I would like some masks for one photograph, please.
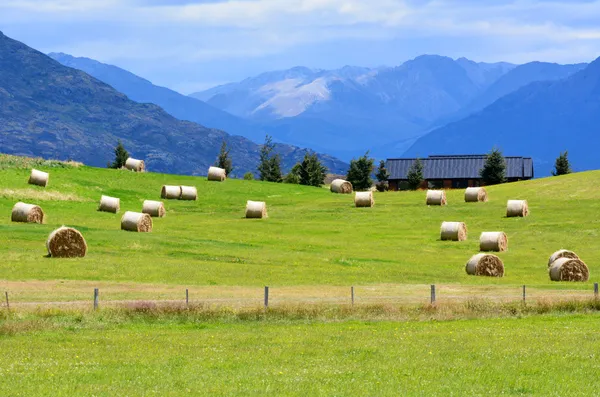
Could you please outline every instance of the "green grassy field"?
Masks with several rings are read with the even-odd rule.
[[[37,162],[0,155],[0,232],[0,291],[9,290],[12,310],[0,309],[0,350],[4,356],[0,371],[0,395],[351,395],[594,395],[598,389],[598,301],[555,303],[562,299],[591,297],[591,284],[598,279],[600,253],[595,248],[599,227],[600,171],[489,187],[489,203],[465,204],[462,191],[448,191],[448,207],[426,207],[424,192],[376,193],[375,208],[354,209],[352,195],[332,195],[327,189],[236,180],[210,184],[203,178],[66,166],[53,162]],[[120,216],[126,210],[140,211],[144,199],[159,199],[162,184],[196,185],[200,197],[197,202],[166,201],[167,217],[154,220],[154,231],[145,235],[120,231]],[[467,260],[478,251],[479,232],[499,230],[508,233],[510,251],[500,254],[507,268],[503,279],[468,277],[463,269]],[[575,250],[590,267],[589,283],[550,283],[547,273],[547,258],[560,247]],[[90,248],[85,259],[46,258],[45,241],[50,232],[63,224],[82,231]],[[10,211],[17,200],[41,205],[48,220],[44,225],[10,223]],[[443,220],[467,222],[470,240],[458,243],[439,241],[439,227]],[[528,199],[532,216],[520,220],[504,217],[507,199]],[[267,201],[270,219],[250,220],[242,218],[247,199]],[[121,213],[116,215],[95,211],[101,194],[121,197]],[[52,173],[47,189],[26,185],[31,165]],[[263,285],[270,285],[272,308],[265,312],[261,308]],[[101,310],[90,311],[93,287],[101,288]],[[434,282],[438,287],[438,305],[428,306],[429,287]],[[164,311],[156,309],[152,300],[179,300]],[[520,304],[521,284],[527,284],[530,304]],[[357,306],[349,306],[349,288],[355,286]],[[194,305],[180,306],[188,287]]]
[[[176,318],[151,319],[141,316],[125,320],[102,315],[51,316],[43,329],[0,337],[3,364],[0,369],[0,394],[36,396],[109,395],[336,395],[482,395],[595,396],[600,385],[598,355],[598,314],[565,314],[524,318],[467,320],[439,322],[373,322],[355,321],[333,322],[295,321],[181,321]]]
[[[449,205],[445,207],[427,207],[424,192],[375,193],[375,208],[354,208],[352,195],[333,195],[326,189],[251,181],[229,180],[224,183],[207,182],[204,178],[88,168],[41,168],[51,172],[50,185],[45,189],[27,185],[29,168],[4,167],[0,171],[0,235],[0,277],[6,281],[41,280],[93,281],[123,283],[199,286],[339,286],[383,284],[446,284],[513,286],[524,284],[541,287],[590,289],[590,285],[550,283],[547,273],[547,257],[560,247],[574,250],[589,264],[592,283],[599,269],[600,252],[595,247],[600,227],[600,192],[596,187],[600,182],[600,171],[489,187],[489,203],[464,203],[462,190],[448,192]],[[127,210],[140,211],[143,199],[159,199],[162,184],[184,184],[196,186],[200,196],[198,202],[166,201],[167,217],[154,220],[154,232],[147,235],[120,231],[120,215]],[[506,265],[506,276],[501,279],[470,277],[464,271],[465,262],[478,251],[478,238],[480,231],[505,231],[509,239],[509,252],[499,254]],[[51,230],[62,225],[77,227],[84,235],[90,247],[85,259],[46,259],[45,240]],[[11,208],[19,200],[40,204],[48,216],[46,225],[10,223]],[[467,222],[470,240],[460,243],[439,241],[439,227],[443,220]],[[267,201],[270,217],[266,220],[248,220],[243,218],[246,199]],[[528,199],[532,215],[522,219],[505,217],[506,200]],[[120,197],[122,212],[118,215],[95,211],[101,194]]]

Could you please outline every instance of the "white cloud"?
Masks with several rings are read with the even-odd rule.
[[[0,25],[10,29],[27,31],[27,37],[35,37],[33,32],[41,31],[40,38],[30,43],[45,51],[62,51],[105,61],[132,65],[136,62],[151,74],[151,63],[171,66],[175,74],[179,66],[222,61],[224,67],[232,61],[256,59],[290,53],[301,47],[331,47],[331,43],[352,41],[377,43],[401,41],[403,48],[390,47],[389,51],[405,55],[437,52],[443,55],[471,56],[477,60],[523,62],[534,60],[569,62],[589,61],[600,54],[600,1],[548,0],[225,0],[218,1],[149,0],[0,0]],[[336,57],[343,65],[346,49],[323,56]],[[365,59],[365,65],[386,63],[377,59]],[[307,59],[306,66],[314,66],[314,59]],[[224,77],[206,76],[207,81]],[[203,84],[197,76],[190,79]],[[270,65],[265,65],[264,70],[271,69]]]

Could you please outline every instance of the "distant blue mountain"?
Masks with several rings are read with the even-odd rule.
[[[223,140],[227,143],[234,166],[234,171],[238,176],[249,171],[255,172],[259,161],[259,145],[243,137],[230,135],[220,130],[208,128],[196,123],[177,119],[155,104],[135,102],[111,86],[80,70],[66,66],[23,44],[0,33],[0,152],[12,154],[76,160],[94,166],[104,166],[114,158],[114,148],[119,139],[133,156],[144,159],[150,170],[160,172],[205,175],[209,166],[214,164]],[[281,157],[283,170],[288,170],[305,156],[307,150],[287,145],[279,144],[274,148]],[[329,156],[320,155],[321,160],[334,173],[347,171],[347,164]]]
[[[463,58],[458,60],[434,55],[423,55],[394,68],[385,67],[374,69],[349,66],[336,70],[316,70],[298,67],[283,71],[270,72],[235,83],[227,84],[191,95],[231,114],[258,122],[267,131],[280,141],[325,151],[345,159],[362,153],[369,148],[384,147],[391,142],[419,137],[435,119],[459,110],[515,66],[507,63],[490,64],[473,62]]]
[[[178,119],[195,122],[202,125],[223,130],[234,135],[240,135],[260,143],[264,140],[265,133],[260,127],[207,104],[202,101],[181,94],[167,88],[154,85],[149,81],[121,68],[111,65],[105,64],[89,58],[77,57],[62,53],[50,53],[49,56],[62,64],[85,72],[128,96],[132,100],[141,103],[154,103]]]
[[[511,93],[533,82],[540,81],[556,81],[567,77],[583,69],[588,65],[584,63],[568,65],[562,65],[554,63],[535,62],[531,62],[526,64],[520,65],[509,71],[501,77],[468,104],[456,112],[450,115],[437,120],[435,124],[441,126],[464,118],[483,109],[502,97]]]
[[[464,119],[435,130],[419,139],[404,155],[409,156],[419,156],[424,157],[430,154],[450,154],[485,153],[495,146],[503,150],[506,155],[532,156],[536,165],[536,175],[547,175],[551,172],[555,159],[561,151],[567,150],[575,170],[583,170],[600,168],[600,159],[597,148],[600,144],[600,58],[583,69],[562,80],[531,83],[497,100],[483,110]]]

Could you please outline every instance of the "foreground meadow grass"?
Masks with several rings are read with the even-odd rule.
[[[516,286],[526,284],[541,288],[577,288],[589,290],[600,269],[600,252],[595,247],[600,227],[600,191],[594,187],[600,183],[600,171],[489,187],[490,203],[464,204],[462,190],[448,192],[448,207],[426,207],[423,192],[375,193],[375,208],[354,208],[352,195],[333,195],[326,189],[251,181],[229,180],[224,183],[209,183],[203,178],[89,168],[39,167],[51,173],[49,188],[43,189],[26,184],[30,168],[4,164],[0,169],[0,221],[0,279],[11,281],[40,280],[44,281],[89,282],[199,286],[330,286],[443,283],[461,285]],[[162,184],[183,184],[197,186],[200,195],[197,202],[166,201],[167,217],[154,220],[154,233],[139,234],[120,231],[120,216],[126,210],[140,211],[143,199],[158,199]],[[499,254],[506,265],[506,276],[501,279],[468,277],[463,269],[466,261],[478,251],[478,237],[481,231],[505,230],[509,239],[509,252]],[[564,285],[549,282],[547,272],[547,257],[559,248],[573,249],[588,263],[591,273],[590,283]],[[83,232],[90,247],[85,259],[47,259],[44,243],[50,231],[62,225],[74,226]],[[18,224],[10,222],[11,207],[19,200],[41,204],[48,218],[45,225]],[[466,222],[469,230],[469,241],[458,243],[439,241],[439,226],[445,220]],[[270,217],[265,220],[245,220],[243,216],[246,199],[266,200]],[[505,218],[506,199],[528,199],[532,216],[523,219]],[[100,213],[95,210],[101,194],[121,197],[121,214]]]
[[[46,395],[50,396],[95,395],[387,395],[521,395],[560,396],[595,395],[600,386],[598,352],[600,337],[596,331],[600,316],[596,314],[553,314],[533,317],[447,321],[366,322],[357,320],[329,322],[305,320],[223,321],[136,317],[111,321],[108,314],[101,314],[51,318],[58,327],[0,336],[0,347],[3,357],[0,380],[0,395]]]

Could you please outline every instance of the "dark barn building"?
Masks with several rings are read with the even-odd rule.
[[[422,159],[424,182],[421,188],[459,188],[474,187],[483,185],[480,175],[480,171],[483,167],[487,157],[486,155],[449,155],[447,156],[432,156]],[[387,159],[386,167],[390,175],[388,180],[390,190],[402,190],[407,189],[407,176],[409,169],[416,159],[412,158],[401,159]],[[525,157],[505,157],[506,165],[506,177],[509,182],[532,179],[534,175],[533,162],[531,158]]]

